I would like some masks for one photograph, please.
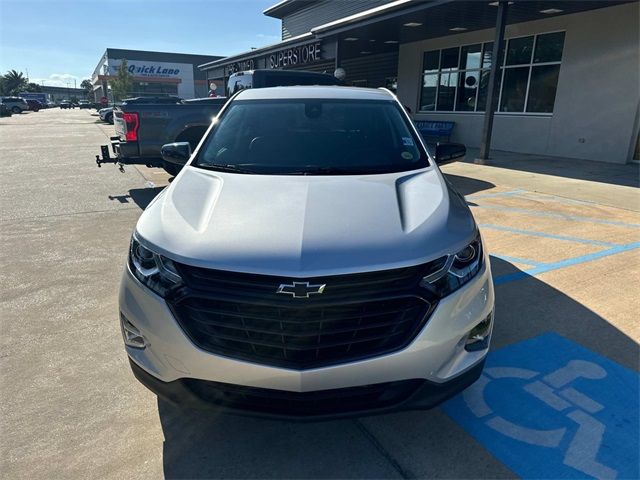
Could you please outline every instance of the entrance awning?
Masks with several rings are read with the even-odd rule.
[[[269,68],[267,64],[263,66],[254,61],[274,53],[324,39],[323,60],[334,58],[336,41],[339,58],[352,58],[367,54],[375,54],[397,51],[400,44],[457,34],[463,31],[471,31],[495,28],[498,1],[436,0],[425,1],[398,0],[334,21],[314,27],[308,32],[281,42],[200,65],[201,70],[221,69],[235,64],[240,67]],[[513,0],[509,2],[508,24],[518,23],[547,18],[553,16],[570,14],[632,2],[637,0]],[[281,2],[275,6],[281,9],[294,4],[293,0]]]
[[[400,0],[332,22],[312,28],[311,33],[317,38],[338,37],[340,56],[349,57],[356,56],[365,51],[375,54],[391,51],[401,44],[458,34],[462,32],[495,28],[498,2],[480,1],[438,0],[417,2],[409,0]],[[636,0],[578,0],[574,1],[558,0],[509,0],[509,12],[506,24],[512,24],[548,18],[553,16],[570,14],[632,2]]]

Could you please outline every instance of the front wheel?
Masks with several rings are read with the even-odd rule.
[[[105,115],[105,121],[108,123],[113,124],[113,115],[112,113]]]
[[[15,106],[11,108],[11,110],[13,114],[18,114],[22,112],[22,111],[19,107]]]

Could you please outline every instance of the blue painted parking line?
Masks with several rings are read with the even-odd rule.
[[[520,213],[526,215],[547,218],[556,218],[571,221],[585,222],[608,225],[612,225],[627,228],[640,228],[640,224],[635,224],[603,219],[597,218],[580,216],[538,211],[513,207],[506,207],[490,205],[473,205],[472,208],[478,208],[516,213]]]
[[[542,266],[547,265],[542,262],[538,262],[533,260],[510,256],[506,255],[491,253],[491,257],[495,257],[506,261],[512,263],[518,263],[526,265],[537,266]]]
[[[460,395],[445,403],[442,409],[511,470],[523,478],[590,478],[607,479],[640,477],[639,421],[638,402],[640,391],[638,374],[571,341],[554,333],[548,333],[535,338],[520,342],[490,353],[483,374],[477,382]]]
[[[551,194],[520,189],[503,192],[500,192],[484,194],[472,194],[464,198],[471,199],[492,197],[509,196],[513,196],[532,201],[537,201],[537,199],[530,198],[528,195],[536,195],[544,197],[544,201],[553,201],[559,203],[571,205],[588,206],[592,207],[595,206],[601,206],[597,202],[567,198]]]
[[[494,279],[494,283],[496,286],[522,279],[530,276],[534,276],[551,271],[603,258],[628,251],[640,248],[640,241],[626,245],[622,245],[592,253],[539,266],[526,271],[519,271],[514,273],[501,276]]]
[[[488,224],[480,224],[479,227],[490,229],[531,236],[546,238],[564,241],[602,246],[612,247],[620,245],[614,243],[582,238],[578,237],[559,235],[536,231],[519,229],[503,226]]]
[[[599,207],[603,205],[593,201],[581,200],[573,199],[550,194],[546,194],[537,192],[529,192],[525,191],[521,198],[534,201],[537,201],[533,199],[528,197],[525,193],[530,193],[539,195],[544,197],[544,201],[548,200],[563,204],[593,207]]]

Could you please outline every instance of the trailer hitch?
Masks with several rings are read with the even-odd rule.
[[[99,168],[101,168],[102,164],[106,164],[110,163],[117,164],[120,172],[124,174],[125,170],[123,164],[116,158],[112,158],[110,155],[109,148],[107,145],[103,145],[100,147],[102,155],[102,158],[100,158],[100,155],[96,155],[96,163]]]

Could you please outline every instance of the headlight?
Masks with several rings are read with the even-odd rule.
[[[460,288],[474,277],[479,271],[482,266],[483,256],[481,239],[479,233],[474,240],[464,248],[455,254],[446,256],[432,262],[430,272],[420,281],[420,286],[432,292],[440,298],[445,297]]]
[[[134,233],[131,240],[129,255],[129,264],[131,271],[139,281],[159,295],[164,297],[172,290],[177,288],[182,285],[182,280],[172,260],[154,252],[142,245]]]

